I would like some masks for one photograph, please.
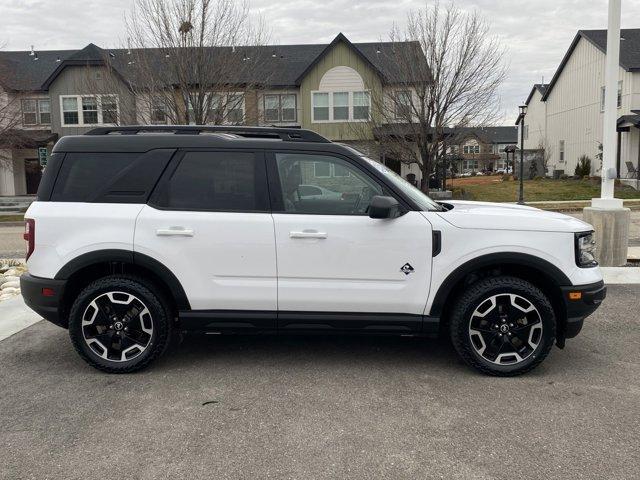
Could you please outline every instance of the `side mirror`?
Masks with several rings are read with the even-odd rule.
[[[383,219],[395,218],[401,216],[401,210],[400,205],[395,198],[387,196],[373,196],[370,202],[368,210],[370,218]]]

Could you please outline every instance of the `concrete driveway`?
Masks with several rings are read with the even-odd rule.
[[[402,338],[328,338],[188,337],[148,370],[138,374],[117,376],[102,374],[85,365],[73,351],[65,331],[42,321],[0,343],[0,479],[177,478],[370,478],[561,479],[594,478],[623,479],[637,478],[640,461],[640,286],[611,286],[605,304],[588,322],[582,334],[561,351],[555,348],[540,368],[521,378],[499,379],[482,376],[464,366],[446,343]]]

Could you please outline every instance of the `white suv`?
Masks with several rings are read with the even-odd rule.
[[[592,226],[570,217],[523,206],[459,201],[437,203],[379,163],[346,146],[332,143],[310,130],[248,127],[134,127],[99,128],[85,135],[64,137],[57,144],[43,176],[37,199],[26,213],[28,273],[20,280],[26,303],[48,321],[68,329],[73,345],[88,364],[108,372],[130,372],[146,366],[164,352],[174,331],[195,330],[212,333],[352,333],[421,336],[448,335],[465,362],[487,374],[514,375],[530,370],[545,358],[555,342],[561,349],[566,339],[578,334],[585,318],[597,308],[606,292],[593,252]],[[322,194],[308,195],[311,186]]]

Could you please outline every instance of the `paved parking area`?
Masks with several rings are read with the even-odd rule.
[[[283,338],[189,336],[146,372],[119,376],[102,374],[85,365],[73,351],[65,331],[42,321],[0,343],[0,479],[173,478],[396,478],[524,479],[529,478],[637,478],[640,458],[640,286],[612,286],[605,304],[588,322],[582,334],[561,351],[555,348],[540,368],[521,378],[500,379],[481,376],[463,366],[447,343],[419,339],[295,337]]]

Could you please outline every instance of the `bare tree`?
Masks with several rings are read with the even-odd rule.
[[[0,58],[0,167],[10,167],[11,159],[10,149],[19,146],[20,138],[18,128],[21,123],[21,119],[20,100],[18,95],[11,89],[7,87],[10,73],[10,65],[6,65]],[[10,155],[5,155],[8,150]]]
[[[383,52],[396,67],[396,78],[389,79],[392,86],[372,98],[372,121],[374,130],[384,149],[396,153],[404,163],[419,163],[423,178],[423,189],[428,192],[428,180],[435,162],[447,154],[443,144],[449,128],[488,125],[500,118],[500,108],[497,89],[506,77],[507,69],[503,62],[504,50],[496,38],[490,34],[488,23],[476,12],[468,12],[458,9],[452,2],[443,7],[437,2],[408,14],[406,29],[394,27],[390,35],[394,47]],[[413,48],[402,48],[400,42],[412,42]]]
[[[259,48],[268,38],[262,22],[252,23],[247,2],[231,0],[136,0],[132,12],[126,19],[128,42],[124,55],[108,60],[118,71],[124,72],[138,104],[138,111],[144,123],[160,123],[165,116],[173,124],[198,124],[243,123],[246,116],[254,115],[253,109],[257,104],[256,90],[261,86],[256,80],[265,60],[264,49]]]

